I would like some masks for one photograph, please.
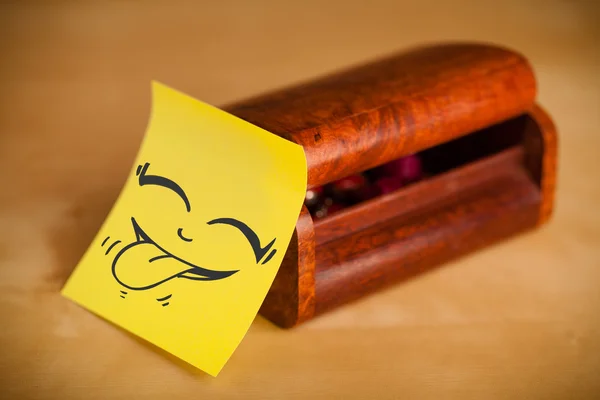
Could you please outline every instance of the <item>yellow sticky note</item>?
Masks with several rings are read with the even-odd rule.
[[[152,113],[146,134],[129,177],[110,214],[63,289],[63,295],[95,313],[214,376],[218,374],[244,336],[257,313],[277,272],[292,236],[305,194],[307,177],[306,158],[301,147],[220,110],[154,81]]]

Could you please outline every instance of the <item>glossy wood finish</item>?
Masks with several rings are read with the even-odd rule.
[[[536,91],[534,75],[526,59],[516,53],[496,47],[477,44],[446,44],[419,48],[303,84],[226,107],[227,111],[267,130],[302,145],[305,149],[309,168],[308,175],[309,188],[376,166],[404,155],[425,149],[518,115],[533,104]]]
[[[498,155],[391,195],[392,199],[384,199],[383,214],[388,214],[377,223],[366,228],[361,221],[367,219],[371,214],[368,209],[363,209],[363,214],[347,222],[346,229],[351,232],[335,240],[327,242],[317,248],[317,304],[316,313],[318,314],[391,284],[438,266],[457,257],[482,248],[516,233],[535,226],[538,219],[540,196],[538,189],[521,166],[522,160],[521,149],[515,148]]]
[[[589,400],[599,398],[600,344],[600,203],[598,111],[598,2],[588,0],[502,1],[438,1],[376,0],[369,2],[307,0],[300,2],[266,0],[213,2],[181,1],[108,2],[67,0],[58,2],[1,2],[0,13],[3,48],[0,72],[0,172],[5,186],[0,191],[0,349],[0,399],[22,400],[325,400],[404,399],[431,400],[506,399]],[[128,175],[150,114],[150,79],[156,79],[217,106],[413,46],[450,38],[495,41],[523,52],[533,64],[539,84],[539,102],[549,111],[561,134],[556,208],[550,223],[539,230],[508,240],[324,315],[292,330],[281,330],[260,315],[217,380],[199,372],[59,296],[59,289],[97,232]]]
[[[323,245],[348,235],[352,231],[358,231],[388,222],[392,218],[402,215],[409,215],[430,208],[443,199],[454,196],[485,183],[494,177],[489,174],[496,174],[508,166],[521,165],[523,158],[523,147],[515,146],[489,158],[423,181],[399,191],[384,195],[350,208],[327,219],[315,222],[316,240],[317,246]]]
[[[529,114],[531,118],[527,123],[524,140],[527,155],[526,164],[528,169],[539,186],[541,191],[542,199],[542,203],[540,207],[538,224],[543,224],[549,220],[554,210],[554,199],[556,190],[557,178],[558,146],[558,137],[554,123],[541,106],[535,105],[532,109]]]
[[[261,309],[263,315],[281,327],[292,327],[336,307],[533,227],[546,219],[552,206],[555,165],[555,133],[549,119],[534,102],[536,87],[533,73],[524,57],[507,50],[476,44],[449,44],[421,48],[230,106],[227,111],[304,146],[308,161],[309,186],[316,186],[418,151],[431,177],[401,190],[352,207],[324,220],[313,222],[307,211],[303,210],[294,238],[275,281]]]
[[[308,319],[314,315],[315,305],[315,239],[312,219],[307,209],[303,207],[293,236],[279,271],[261,308],[260,313],[280,326],[285,327],[291,327]]]

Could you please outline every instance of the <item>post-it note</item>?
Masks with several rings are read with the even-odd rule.
[[[162,84],[152,82],[152,111],[146,133],[127,181],[110,213],[63,289],[63,295],[98,315],[214,376],[218,374],[243,338],[257,313],[274,279],[291,239],[306,191],[307,175],[306,160],[302,147]]]

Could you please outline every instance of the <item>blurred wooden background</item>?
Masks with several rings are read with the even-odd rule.
[[[588,399],[600,397],[600,165],[598,151],[600,144],[600,3],[593,1],[401,1],[222,1],[214,2],[188,1],[39,1],[7,2],[0,4],[0,232],[0,397],[10,399],[309,399],[417,399],[464,398]],[[193,370],[63,299],[58,292],[113,203],[129,170],[149,116],[149,80],[155,79],[217,105],[300,81],[420,43],[456,39],[498,42],[528,55],[539,77],[539,100],[553,116],[560,132],[559,188],[556,213],[550,225],[449,265],[442,269],[349,306],[292,331],[281,331],[259,317],[217,380]]]

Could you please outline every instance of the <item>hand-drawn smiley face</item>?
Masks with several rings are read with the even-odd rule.
[[[240,270],[229,270],[221,271],[208,269],[195,264],[172,252],[152,238],[151,234],[145,231],[135,217],[131,217],[131,224],[133,241],[122,248],[115,256],[112,262],[111,270],[114,278],[124,288],[136,291],[149,290],[176,278],[181,278],[196,281],[212,281],[224,279],[235,274]],[[256,263],[265,264],[274,256],[277,250],[273,248],[276,238],[263,247],[257,234],[246,223],[234,218],[224,217],[207,221],[207,225],[223,224],[236,228],[246,238],[254,253]],[[139,165],[136,172],[139,186],[156,185],[172,191],[182,200],[189,214],[192,210],[192,205],[184,189],[171,179],[158,175],[149,175],[148,170],[151,164],[146,162],[143,166]],[[137,274],[135,281],[129,281],[127,271],[142,269],[153,273]],[[194,237],[185,237],[183,228],[179,228],[176,233],[180,240],[189,243],[193,242]],[[106,250],[107,255],[117,241]],[[140,280],[140,276],[148,276],[147,280]],[[157,300],[167,300],[171,295]],[[127,292],[121,291],[123,297]]]
[[[131,170],[126,175],[120,192],[93,242],[85,253],[62,291],[63,295],[96,314],[212,375],[216,376],[237,347],[255,318],[283,262],[289,245],[294,240],[294,228],[306,193],[307,175],[306,157],[301,146],[155,81],[152,86],[151,114]],[[135,141],[135,133],[124,133],[127,142]],[[126,150],[115,145],[115,151],[122,155]],[[106,180],[116,177],[105,175]]]

